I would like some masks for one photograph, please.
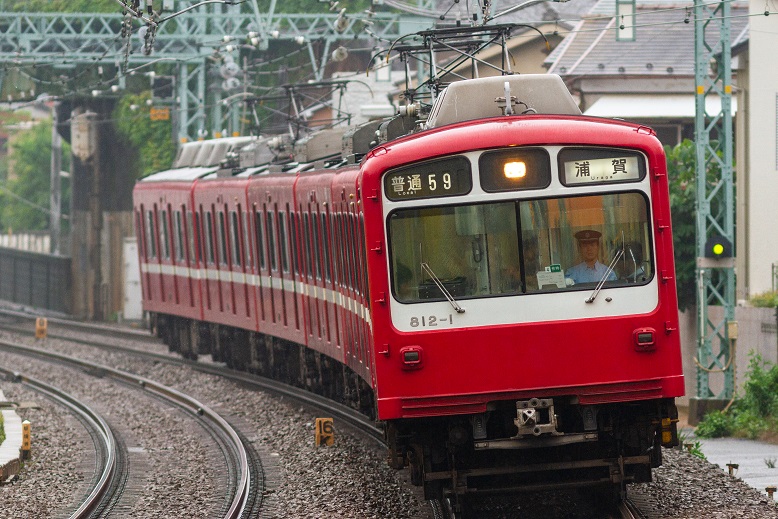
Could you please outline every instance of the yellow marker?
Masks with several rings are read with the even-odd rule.
[[[36,318],[35,339],[41,339],[46,338],[47,334],[47,318]]]
[[[315,444],[317,447],[322,445],[331,446],[334,444],[334,439],[333,418],[316,418],[315,425]]]
[[[31,447],[31,423],[27,420],[22,421],[22,436],[21,457],[25,459],[29,458]]]

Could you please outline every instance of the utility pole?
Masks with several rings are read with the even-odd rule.
[[[61,207],[61,177],[62,149],[61,138],[58,131],[58,114],[59,102],[55,102],[53,108],[52,125],[50,185],[50,254],[60,255],[60,240],[61,234],[60,229]]]
[[[730,27],[730,3],[726,0],[719,3],[707,3],[702,0],[695,0],[695,61],[696,112],[695,123],[696,157],[697,251],[697,322],[698,328],[696,396],[690,399],[690,419],[695,423],[709,410],[723,407],[734,396],[735,351],[734,347],[737,336],[737,324],[734,318],[735,286],[734,257],[734,242],[733,138],[731,106],[732,85]],[[718,97],[721,109],[716,113],[709,114],[706,109],[706,100]],[[717,384],[711,384],[711,375],[717,376]],[[719,307],[722,312],[709,312],[713,307]]]

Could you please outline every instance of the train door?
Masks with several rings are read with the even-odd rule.
[[[343,345],[343,318],[341,306],[341,296],[343,289],[342,259],[340,253],[342,242],[339,236],[336,217],[336,212],[328,212],[329,224],[329,229],[328,234],[330,241],[330,257],[332,273],[332,279],[333,301],[332,300],[334,332],[333,337],[333,342],[338,352],[335,357],[342,360],[341,352]]]
[[[318,338],[319,323],[317,311],[315,292],[316,288],[316,252],[314,244],[311,216],[309,212],[301,205],[300,210],[302,217],[303,224],[302,235],[302,244],[304,252],[306,266],[305,271],[305,296],[304,300],[308,339],[309,343]]]
[[[254,251],[254,267],[256,275],[256,282],[258,317],[260,323],[264,323],[273,319],[270,317],[269,300],[270,298],[268,285],[264,282],[267,274],[267,264],[264,217],[263,209],[254,203],[252,214],[254,234],[253,239]],[[260,330],[263,326],[260,324]]]
[[[160,248],[159,253],[162,287],[162,301],[168,304],[178,304],[178,297],[175,282],[175,275],[171,253],[171,236],[170,225],[171,221],[170,210],[170,205],[167,205],[158,210],[158,224],[160,243]]]
[[[174,282],[176,287],[177,304],[190,309],[194,306],[194,302],[191,287],[191,277],[188,271],[188,265],[186,247],[186,232],[184,222],[184,216],[186,213],[186,206],[182,205],[172,211],[173,235],[173,253],[175,268]]]
[[[226,318],[233,315],[235,307],[234,304],[234,295],[231,281],[232,273],[230,267],[230,259],[228,241],[228,225],[227,227],[228,210],[226,204],[219,206],[216,215],[216,240],[217,246],[216,251],[217,261],[218,277],[217,277],[220,302],[220,310]]]
[[[217,284],[218,272],[216,269],[216,259],[214,235],[215,232],[214,225],[213,207],[208,208],[205,212],[201,206],[203,229],[203,240],[204,266],[202,280],[205,297],[205,307],[210,313],[220,311],[219,293]]]
[[[143,295],[144,301],[154,301],[157,295],[158,287],[156,287],[158,278],[152,275],[150,267],[156,260],[156,242],[154,239],[154,220],[153,211],[147,209],[144,204],[140,204],[140,210],[138,228],[142,230],[142,239],[139,245],[139,250],[141,257],[142,275],[145,279],[145,283],[142,283]]]
[[[288,203],[285,208],[289,219],[289,231],[288,242],[290,261],[290,274],[289,278],[292,286],[292,303],[294,323],[293,324],[298,337],[302,329],[301,306],[300,290],[297,281],[302,274],[302,270],[300,264],[302,260],[299,253],[299,244],[298,240],[299,232],[299,225],[297,215]]]
[[[277,203],[272,206],[268,206],[267,214],[269,245],[269,251],[272,255],[271,261],[272,293],[275,316],[274,322],[280,327],[286,328],[288,324],[287,297],[283,279],[288,273],[289,264],[288,253],[285,249],[287,241],[287,226],[284,211],[279,212]]]
[[[337,321],[337,315],[335,301],[335,279],[333,263],[333,250],[332,231],[329,224],[330,220],[329,213],[325,207],[319,215],[320,232],[322,247],[324,293],[323,302],[326,325],[326,338],[330,351],[330,355],[336,356],[338,338]]]
[[[280,318],[280,304],[279,298],[276,292],[278,288],[276,280],[278,269],[278,258],[276,244],[276,222],[275,213],[269,205],[263,204],[265,220],[265,226],[266,244],[268,256],[268,263],[267,268],[270,321],[273,325],[277,324]]]

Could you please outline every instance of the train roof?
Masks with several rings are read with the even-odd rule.
[[[155,182],[172,181],[191,182],[195,180],[203,178],[208,175],[216,172],[219,167],[185,167],[181,168],[171,169],[151,174],[140,180],[140,182]]]
[[[580,109],[560,77],[552,74],[526,74],[520,75],[497,76],[460,81],[452,83],[443,90],[433,105],[426,123],[426,128],[433,128],[449,124],[490,117],[504,116],[506,91],[513,100],[512,109],[514,114],[524,114],[529,113],[559,115],[581,115]]]

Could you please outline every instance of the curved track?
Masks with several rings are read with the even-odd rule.
[[[0,372],[9,380],[21,383],[68,409],[81,421],[92,438],[95,446],[96,460],[98,475],[90,493],[75,512],[70,515],[71,519],[79,519],[100,515],[110,508],[116,497],[122,493],[127,477],[126,450],[120,447],[119,442],[105,419],[81,401],[56,387],[30,377],[0,367]]]
[[[215,439],[226,456],[230,476],[228,504],[224,519],[235,519],[248,516],[250,511],[257,507],[255,501],[261,499],[261,491],[257,491],[262,479],[261,474],[256,472],[258,465],[255,455],[250,453],[239,434],[227,421],[206,405],[180,392],[149,379],[73,357],[6,341],[0,341],[0,349],[20,354],[41,358],[47,361],[74,365],[94,374],[111,377],[116,380],[142,389],[191,413],[204,423],[207,429]]]

